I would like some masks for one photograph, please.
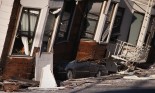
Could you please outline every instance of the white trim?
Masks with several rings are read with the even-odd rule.
[[[39,17],[38,24],[36,30],[34,39],[33,44],[31,50],[30,56],[32,56],[33,55],[34,47],[40,47],[41,49],[40,45],[41,47],[43,35],[45,26],[46,25],[45,22],[47,21],[45,21],[47,17],[48,13],[48,9],[49,11],[48,6],[47,6],[43,8],[42,7],[41,12]]]
[[[54,43],[56,38],[57,33],[58,29],[57,31],[59,24],[59,22],[61,14],[60,12],[55,21],[55,23],[53,33],[51,37],[52,37],[51,42],[49,47],[49,51],[47,52],[53,52],[51,53],[55,52],[53,50]]]
[[[103,30],[106,19],[106,15],[104,13],[106,6],[106,1],[104,1],[102,7],[102,8],[99,19],[96,31],[95,35],[94,40],[96,40],[96,42],[99,42],[102,35]]]
[[[145,12],[145,14],[144,18],[140,32],[137,44],[137,46],[143,46],[145,38],[147,31],[150,20],[152,7],[153,3],[153,0],[149,0],[147,8]]]
[[[95,41],[101,43],[104,41],[101,41],[101,39],[103,31],[107,17],[107,14],[110,7],[111,1],[112,0],[107,1],[109,2],[105,1],[104,2],[100,16],[97,28],[95,35],[94,40],[97,40]],[[106,3],[107,3],[107,4],[106,5]]]

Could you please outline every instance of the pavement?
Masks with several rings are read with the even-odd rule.
[[[75,84],[74,86],[68,87],[63,88],[65,89],[59,89],[54,90],[56,89],[50,90],[22,90],[19,92],[24,92],[28,93],[26,92],[35,93],[155,93],[155,80],[128,80],[124,79],[120,78],[122,79],[108,80],[92,80],[92,82],[86,82],[82,84],[77,85]]]
[[[126,79],[119,77],[116,75],[110,75],[112,76],[107,76],[99,78],[92,77],[86,78],[82,78],[78,79],[68,80],[61,82],[61,87],[65,87],[63,88],[44,89],[22,89],[17,92],[20,93],[18,92],[27,93],[155,93],[155,79],[153,80],[138,80]]]

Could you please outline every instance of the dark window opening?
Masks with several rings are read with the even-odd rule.
[[[33,42],[36,29],[40,13],[40,10],[38,9],[27,8],[23,8],[21,15],[21,16],[18,28],[16,35],[14,44],[12,52],[12,55],[30,55],[31,50]]]
[[[118,8],[118,9],[115,19],[113,27],[111,36],[110,41],[111,42],[116,42],[116,41],[120,35],[120,31],[121,25],[123,18],[124,12],[124,8]]]
[[[109,34],[109,29],[112,18],[114,10],[116,3],[111,3],[107,14],[107,18],[103,29],[102,38],[101,36],[101,41],[106,41]]]
[[[83,22],[83,32],[81,37],[85,39],[94,39],[95,34],[99,19],[101,10],[102,8],[103,2],[97,2],[89,1],[86,7],[86,11],[85,14],[86,12]]]
[[[53,14],[54,11],[57,11],[57,9],[50,9],[49,11],[49,15],[48,15],[45,27],[43,39],[41,52],[42,51],[43,52],[48,52],[50,49],[51,40],[53,31],[54,30],[55,22],[57,15],[58,14]]]
[[[66,1],[64,2],[64,6],[61,16],[62,14],[60,21],[59,28],[58,26],[58,31],[57,35],[56,42],[64,41],[68,39],[69,32],[72,19],[73,13],[74,13],[74,9],[76,4],[75,1]]]

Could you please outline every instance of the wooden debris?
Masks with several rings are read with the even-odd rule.
[[[20,87],[19,83],[13,82],[4,81],[3,84],[3,91],[8,92],[14,92],[19,90],[19,85]]]
[[[15,82],[19,84],[20,84],[20,88],[34,87],[38,87],[39,86],[39,82],[37,81],[30,80],[26,79],[15,78],[13,79],[8,79],[7,81],[11,82]]]
[[[123,78],[123,75],[116,74],[112,74],[112,75],[103,76],[99,78],[94,77],[86,78],[73,79],[64,81],[63,83],[62,81],[62,86],[66,87],[67,88],[75,88],[76,87],[85,85],[90,84],[94,84],[101,81],[106,80],[111,80]]]

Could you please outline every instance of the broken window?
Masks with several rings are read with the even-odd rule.
[[[99,18],[103,2],[97,2],[89,1],[87,7],[86,8],[86,12],[84,20],[83,19],[84,30],[82,34],[82,38],[89,39],[94,39],[94,37],[98,23]]]
[[[114,15],[113,14],[116,4],[115,3],[111,3],[107,14],[107,17],[104,27],[101,39],[102,42],[106,42],[107,40],[107,38],[109,34],[109,30],[112,18]]]
[[[124,13],[124,8],[118,8],[117,15],[116,13],[115,21],[113,27],[111,36],[110,41],[112,42],[116,42],[116,41],[120,35],[120,30],[123,17]]]
[[[40,10],[38,9],[27,8],[23,8],[21,15],[21,16],[18,28],[16,35],[14,44],[12,52],[13,55],[30,55],[31,50],[33,42],[36,29],[40,13]]]
[[[56,37],[57,42],[62,41],[64,41],[68,39],[69,32],[71,23],[72,15],[73,17],[74,10],[76,3],[75,5],[75,1],[65,1],[64,4],[63,11],[61,15],[62,15],[60,21],[60,25],[59,23],[57,38]]]
[[[44,36],[43,37],[42,48],[42,52],[45,52],[49,51],[50,46],[51,42],[52,34],[54,29],[56,17],[58,17],[56,16],[58,15],[53,13],[58,10],[55,9],[50,9],[49,12],[49,16],[48,14],[47,21],[45,27]]]

